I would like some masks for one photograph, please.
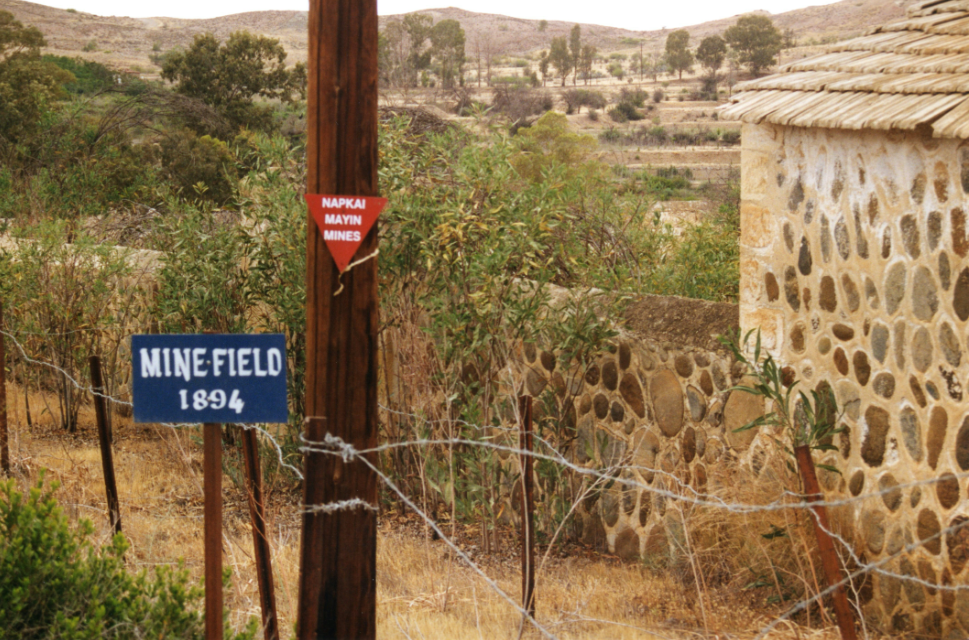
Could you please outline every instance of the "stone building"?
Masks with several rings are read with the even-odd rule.
[[[847,429],[838,451],[823,460],[838,467],[843,475],[827,477],[828,499],[858,497],[849,507],[856,553],[892,573],[924,580],[900,579],[875,572],[862,597],[866,621],[885,631],[914,631],[919,637],[964,638],[969,634],[969,592],[930,588],[927,584],[969,585],[969,527],[957,528],[969,518],[965,473],[969,471],[969,323],[969,44],[969,1],[932,0],[912,5],[904,21],[889,24],[787,66],[783,72],[744,84],[720,117],[744,121],[742,144],[741,324],[744,329],[761,328],[766,346],[783,362],[794,367],[803,385],[813,388],[826,381],[835,390]]]

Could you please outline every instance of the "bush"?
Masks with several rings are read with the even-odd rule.
[[[664,93],[661,89],[655,89],[652,95],[652,100],[653,98],[654,103],[661,103],[665,96]]]
[[[522,87],[498,86],[493,89],[492,111],[505,115],[513,123],[521,123],[528,120],[532,116],[539,115],[551,110],[553,105],[549,93]]]
[[[619,103],[628,103],[638,108],[644,108],[647,97],[647,93],[641,89],[630,89],[624,88],[620,90]]]
[[[150,573],[146,570],[131,575],[126,571],[123,556],[128,546],[122,535],[117,535],[102,549],[95,548],[90,539],[94,529],[89,521],[81,520],[77,529],[72,529],[53,496],[57,483],[45,490],[43,475],[26,496],[16,489],[12,480],[0,484],[0,638],[26,640],[54,638],[71,639],[185,638],[202,640],[205,636],[205,616],[199,611],[203,594],[200,588],[191,586],[187,570],[161,566]],[[225,637],[238,640],[255,637],[256,621],[251,619],[246,630],[237,635],[226,625]]]
[[[94,93],[114,87],[116,73],[104,65],[93,61],[88,61],[81,58],[71,58],[64,56],[45,55],[41,60],[54,64],[60,68],[73,74],[75,80],[64,85],[64,89],[70,93],[77,95],[82,95]]]
[[[18,238],[18,250],[0,254],[0,295],[8,307],[17,311],[7,316],[6,327],[20,334],[21,348],[8,356],[14,373],[24,386],[56,391],[56,402],[46,409],[56,416],[65,430],[75,432],[80,408],[87,394],[54,369],[29,367],[23,356],[53,364],[73,379],[83,379],[89,355],[101,355],[105,365],[108,394],[114,393],[121,333],[106,327],[135,328],[131,317],[141,308],[137,301],[143,290],[129,261],[127,252],[96,241],[65,220],[46,220],[29,226],[13,225],[10,234]]]
[[[567,174],[573,175],[582,170],[584,163],[588,160],[596,145],[595,139],[588,135],[580,135],[571,131],[564,115],[556,112],[548,112],[536,121],[535,125],[523,131],[515,138],[521,151],[511,158],[511,164],[526,181],[541,182],[544,172],[552,166],[561,166]]]
[[[636,121],[644,119],[644,115],[637,110],[633,105],[627,102],[620,102],[617,106],[610,110],[609,113],[610,117],[617,123],[624,123],[630,121]]]
[[[614,127],[611,127],[603,131],[599,134],[599,141],[607,143],[619,143],[623,137],[621,132]]]
[[[600,92],[583,89],[571,89],[563,93],[562,97],[567,106],[567,114],[571,114],[580,110],[584,106],[590,109],[604,109],[607,105],[607,101],[604,95]]]
[[[197,199],[209,201],[221,206],[226,204],[234,195],[237,176],[235,166],[235,158],[224,141],[208,136],[198,136],[190,130],[184,129],[173,133],[161,142],[162,162],[165,171],[170,179],[182,192],[183,197],[190,200]]]

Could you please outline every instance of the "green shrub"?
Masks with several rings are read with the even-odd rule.
[[[126,571],[123,556],[128,546],[122,535],[117,535],[103,548],[96,548],[90,540],[94,527],[85,519],[73,530],[53,496],[57,483],[45,490],[43,475],[36,485],[25,495],[16,489],[13,480],[0,483],[0,640],[60,639],[69,640],[164,638],[202,640],[205,636],[204,616],[199,610],[203,593],[198,587],[191,586],[187,570],[162,566],[149,573],[146,569],[132,575]],[[224,637],[238,640],[255,637],[256,621],[251,619],[246,629],[237,635],[227,624]]]
[[[0,295],[8,308],[17,310],[6,317],[6,328],[20,334],[20,347],[27,357],[55,365],[74,379],[83,379],[90,355],[100,355],[105,366],[107,393],[114,394],[120,342],[124,340],[120,332],[108,328],[122,326],[132,329],[136,326],[132,318],[142,307],[139,298],[144,289],[128,260],[128,252],[96,241],[67,220],[42,220],[26,227],[17,220],[9,231],[18,241],[18,250],[0,253]],[[76,429],[79,410],[87,394],[53,369],[29,367],[18,349],[7,356],[14,374],[24,386],[55,391],[56,402],[51,402],[48,409],[68,432]]]
[[[623,137],[621,131],[614,127],[610,127],[599,134],[599,141],[606,143],[619,143]]]
[[[644,115],[636,109],[636,107],[630,103],[626,102],[621,102],[608,112],[610,116],[616,123],[624,123],[630,121],[636,121],[644,119]]]
[[[190,130],[184,129],[173,133],[163,140],[161,144],[163,167],[172,183],[182,191],[182,196],[188,200],[198,199],[212,202],[218,205],[224,205],[234,196],[237,178],[234,157],[225,142],[210,136],[198,136]]]
[[[85,52],[91,52],[96,51],[98,45],[96,40],[92,39],[85,44],[82,49]]]
[[[620,90],[619,103],[628,103],[638,108],[644,108],[648,95],[643,89],[630,89],[624,88]]]
[[[115,85],[117,73],[102,64],[80,58],[71,58],[63,56],[44,55],[42,61],[52,63],[60,68],[73,74],[75,80],[64,85],[64,89],[70,93],[77,95],[91,94],[111,88]]]
[[[579,110],[584,106],[590,109],[604,109],[607,105],[607,101],[605,97],[601,92],[584,89],[572,89],[564,92],[562,98],[566,102],[568,115]]]

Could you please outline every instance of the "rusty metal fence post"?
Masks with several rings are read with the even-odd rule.
[[[204,423],[203,429],[204,552],[205,596],[205,614],[206,640],[223,640],[223,607],[222,562],[222,521],[223,511],[222,488],[222,448],[221,425],[216,423]]]
[[[840,584],[843,579],[839,560],[831,537],[828,532],[830,528],[826,507],[822,504],[815,504],[811,506],[813,524],[820,550],[822,564],[829,587],[836,585],[832,595],[833,604],[842,640],[856,640],[856,634],[854,616],[848,602],[844,586]],[[798,466],[805,488],[807,503],[818,503],[822,497],[820,486],[818,481],[810,447],[806,445],[799,445],[794,450]]]
[[[255,429],[250,428],[242,430],[242,439],[254,548],[255,563],[259,588],[263,625],[264,640],[279,640],[278,616],[277,618],[270,544],[268,540],[262,489],[262,480],[258,449],[258,441]]]
[[[121,533],[121,525],[120,506],[116,483],[115,471],[113,461],[112,438],[108,417],[100,358],[92,355],[89,360],[93,399],[95,408],[101,458],[108,506],[109,520],[115,534]]]
[[[5,336],[0,335],[0,469],[9,476],[10,472],[10,460],[7,415],[6,388],[5,365]],[[0,304],[0,330],[3,330],[4,326],[2,301]]]
[[[534,592],[535,580],[534,551],[535,536],[534,529],[534,482],[532,449],[533,445],[532,420],[532,396],[521,396],[519,400],[519,411],[521,423],[520,438],[522,481],[522,587],[523,607],[530,617],[535,617],[535,596]]]

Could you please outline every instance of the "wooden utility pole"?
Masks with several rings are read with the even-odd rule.
[[[204,504],[204,551],[206,640],[222,640],[223,636],[222,535],[223,513],[222,484],[222,444],[221,425],[216,423],[204,423],[203,428],[203,482]]]
[[[377,196],[377,83],[378,33],[376,0],[311,0],[309,15],[307,192],[313,194]],[[307,298],[306,437],[312,442],[321,442],[328,433],[361,450],[377,445],[377,286],[375,257],[364,261],[340,275],[312,216],[308,214],[307,261]],[[373,639],[376,626],[376,511],[361,505],[328,513],[311,507],[355,499],[367,505],[377,505],[377,475],[361,462],[321,453],[308,453],[305,458],[304,504],[297,632],[299,639],[332,638]],[[377,247],[377,224],[373,225],[356,254],[356,260],[373,255]],[[376,455],[369,455],[369,462],[376,464]]]
[[[109,515],[109,520],[115,534],[121,533],[121,525],[120,508],[113,462],[112,437],[107,409],[100,358],[96,356],[90,356],[89,361],[93,400],[95,408],[99,442]]]

